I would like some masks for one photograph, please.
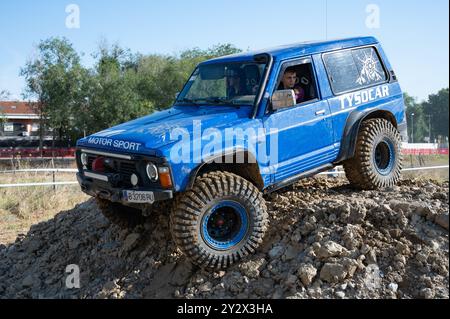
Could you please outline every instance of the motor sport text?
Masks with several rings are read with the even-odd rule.
[[[91,137],[88,139],[88,143],[92,145],[98,145],[112,147],[125,150],[135,151],[139,151],[140,148],[142,144],[140,143],[126,141],[120,140],[114,140],[109,138]]]

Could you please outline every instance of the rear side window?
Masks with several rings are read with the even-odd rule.
[[[349,50],[326,54],[323,57],[333,91],[336,94],[359,89],[381,83],[386,81],[387,77],[379,57],[377,53],[373,47],[367,47],[365,48]]]

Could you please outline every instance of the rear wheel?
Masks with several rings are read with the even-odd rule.
[[[212,172],[204,175],[196,180],[193,188],[177,198],[171,216],[171,230],[174,240],[183,253],[196,264],[202,267],[221,269],[227,267],[254,252],[261,243],[268,226],[268,217],[266,205],[261,193],[254,185],[241,177],[231,173]]]
[[[351,184],[359,188],[368,190],[392,186],[396,184],[400,178],[402,166],[401,143],[400,135],[397,129],[388,121],[384,119],[370,119],[362,123],[358,136],[355,152],[355,156],[344,163],[344,168],[347,177]]]

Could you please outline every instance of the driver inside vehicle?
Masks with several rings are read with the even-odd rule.
[[[229,69],[226,71],[227,91],[227,97],[231,99],[237,96],[241,96],[245,95],[245,91],[243,83],[244,82],[242,78],[243,74],[240,70],[236,69]]]
[[[303,88],[299,85],[298,86],[299,80],[296,70],[292,68],[287,68],[283,76],[279,88],[278,86],[278,90],[287,90],[291,89],[294,90],[296,99],[296,103],[298,104],[303,102],[305,97],[305,92]]]

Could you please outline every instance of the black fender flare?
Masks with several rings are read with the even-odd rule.
[[[341,162],[354,156],[358,134],[361,124],[365,120],[371,118],[383,118],[390,121],[397,129],[397,122],[394,115],[390,111],[386,110],[379,109],[371,110],[355,110],[350,113],[347,119],[343,134],[341,141],[340,151],[338,156],[334,164],[337,164]]]
[[[263,189],[264,183],[260,174],[259,168],[259,164],[256,159],[255,155],[247,150],[243,149],[238,149],[220,154],[214,155],[202,161],[196,168],[191,171],[187,185],[186,190],[188,190],[192,188],[199,173],[205,166],[210,164],[214,164],[215,160],[222,158],[226,156],[235,155],[243,153],[244,158],[248,159],[242,164],[256,164],[258,168],[258,176],[256,177],[257,181],[254,181],[258,188]],[[234,163],[229,163],[223,162],[220,164],[227,165],[237,165]],[[231,170],[229,171],[233,173],[235,171]]]

